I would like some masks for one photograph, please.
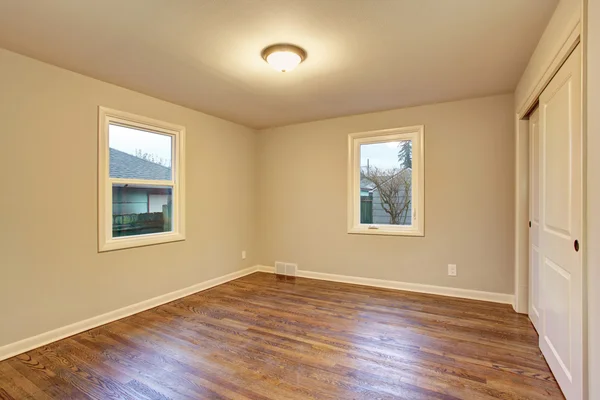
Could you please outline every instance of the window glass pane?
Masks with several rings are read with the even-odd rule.
[[[394,141],[382,143],[364,144],[360,146],[361,172],[360,177],[360,220],[362,224],[412,225],[412,141],[408,140]]]
[[[172,180],[172,140],[171,136],[118,125],[109,124],[109,140],[110,178],[117,178],[155,180]]]
[[[112,202],[113,212],[112,223],[113,237],[131,236],[172,231],[172,213],[173,209],[172,200],[172,187],[141,186],[113,184],[112,189]]]

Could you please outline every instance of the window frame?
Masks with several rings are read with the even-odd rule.
[[[98,112],[98,251],[103,252],[185,240],[185,127],[126,112],[99,106]],[[168,135],[172,137],[171,156],[171,167],[172,171],[171,180],[155,180],[116,178],[110,178],[109,126],[112,124],[147,131],[152,133]],[[112,187],[113,183],[128,184],[148,186],[162,186],[172,187],[172,231],[129,236],[113,237],[112,220],[113,216]]]
[[[424,168],[424,125],[412,126],[353,133],[348,135],[348,157],[347,228],[347,234],[384,235],[407,236],[425,236]],[[411,226],[377,224],[360,224],[360,146],[366,144],[373,144],[404,140],[412,140],[412,176],[411,181],[412,189],[412,222]]]

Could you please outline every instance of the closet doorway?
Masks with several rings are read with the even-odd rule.
[[[584,281],[582,252],[583,214],[583,175],[581,48],[579,44],[539,96],[538,106],[529,116],[529,281],[529,316],[539,335],[540,348],[567,399],[583,399],[584,357]]]

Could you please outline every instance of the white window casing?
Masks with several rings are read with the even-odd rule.
[[[101,252],[185,240],[185,127],[137,115],[103,107],[99,107],[98,160],[98,251]],[[109,126],[116,125],[171,137],[171,180],[162,180],[117,178],[110,177]],[[113,184],[130,185],[134,186],[170,188],[172,192],[172,201],[171,230],[167,232],[162,232],[129,236],[113,237],[113,200],[112,196]]]
[[[347,217],[348,223],[347,231],[351,234],[382,235],[413,236],[424,236],[425,232],[424,181],[424,125],[354,133],[348,135],[348,184],[347,203],[348,213]],[[408,141],[412,142],[412,166],[411,189],[412,193],[411,204],[411,221],[410,225],[372,224],[361,223],[360,213],[361,209],[361,145],[394,142]]]

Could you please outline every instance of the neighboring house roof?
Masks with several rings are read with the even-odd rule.
[[[365,178],[361,178],[360,182],[360,186],[362,191],[370,191],[375,190],[375,186],[372,182]]]
[[[110,177],[115,178],[148,179],[146,180],[171,180],[171,168],[158,164],[112,148],[110,148]]]
[[[366,178],[361,174],[360,185],[362,191],[372,191],[376,190],[376,185],[370,180]],[[391,179],[395,176],[402,173],[408,173],[409,170],[411,174],[412,173],[412,169],[410,168],[406,168],[408,169],[403,169],[398,172],[398,173],[393,175],[388,178]],[[409,174],[409,178],[411,177]]]

